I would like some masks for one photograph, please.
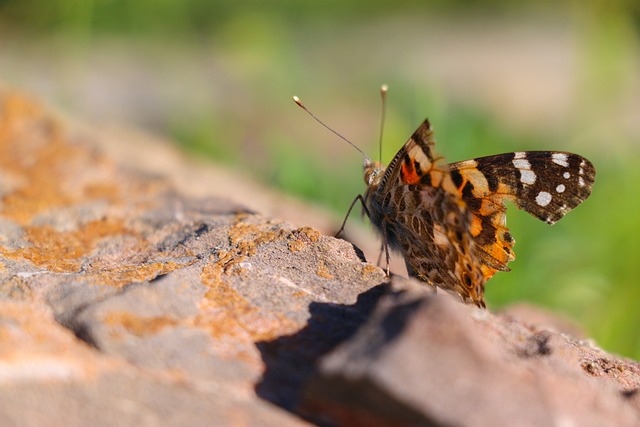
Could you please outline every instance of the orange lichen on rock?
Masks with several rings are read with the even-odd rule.
[[[255,255],[258,247],[265,244],[272,242],[279,238],[285,238],[288,233],[280,227],[274,227],[271,230],[269,222],[258,225],[245,222],[243,220],[247,214],[238,214],[237,221],[230,229],[228,233],[230,244],[237,248],[237,252],[244,255],[251,256]]]
[[[119,196],[120,190],[117,185],[113,184],[105,183],[92,183],[85,186],[84,191],[84,196],[90,200],[103,199],[107,200],[110,202],[116,202]]]
[[[75,272],[79,271],[82,258],[91,252],[99,240],[105,237],[132,233],[126,229],[122,220],[110,219],[90,222],[73,231],[58,231],[50,226],[43,226],[39,227],[29,226],[25,227],[26,238],[32,245],[14,251],[6,250],[0,247],[0,254],[10,259],[19,260],[27,260],[35,265],[46,269],[52,272]]]
[[[210,288],[205,295],[207,302],[215,306],[229,311],[235,317],[242,317],[255,310],[255,306],[243,297],[222,279],[225,269],[225,261],[219,262],[207,264],[203,269],[201,276],[202,282]]]
[[[320,239],[321,235],[321,233],[317,230],[311,227],[305,226],[298,229],[294,230],[293,234],[300,235],[305,235],[309,242],[316,242]]]
[[[297,252],[303,250],[307,247],[307,244],[302,241],[298,239],[294,240],[293,240],[288,243],[288,249],[292,252]]]
[[[363,276],[365,276],[376,273],[380,274],[382,272],[381,271],[380,267],[374,266],[373,264],[365,263],[362,266],[362,272]]]
[[[225,336],[231,336],[238,337],[244,335],[252,341],[259,341],[268,340],[297,331],[301,326],[284,316],[277,313],[262,310],[239,293],[226,281],[225,264],[229,262],[229,258],[213,263],[209,263],[204,267],[201,275],[202,283],[209,288],[201,305],[201,313],[197,318],[195,323],[208,329],[213,337],[218,338]]]
[[[122,193],[126,192],[129,201],[139,199],[151,203],[155,180],[121,180],[112,161],[86,144],[74,143],[68,131],[59,120],[26,97],[18,94],[4,94],[0,107],[0,176],[7,185],[0,203],[0,216],[20,225],[24,233],[22,237],[27,243],[13,248],[0,238],[0,255],[13,260],[30,262],[35,266],[53,273],[78,273],[84,270],[85,276],[92,281],[118,286],[133,282],[149,280],[184,266],[184,263],[164,262],[147,262],[154,257],[147,253],[155,251],[140,234],[124,224],[132,211],[115,213]],[[111,251],[111,264],[98,257],[85,264],[104,239],[117,239],[128,238],[124,251]],[[85,206],[96,200],[105,201],[104,214],[93,213],[94,220],[85,220],[74,217],[78,205]],[[63,212],[69,208],[69,225],[58,228],[41,219],[55,212]],[[137,202],[136,209],[143,209],[142,202]]]
[[[138,316],[129,312],[109,312],[104,319],[105,324],[112,326],[119,326],[125,329],[129,332],[139,337],[151,335],[155,335],[167,327],[178,325],[178,320],[167,316],[148,317]]]
[[[184,268],[192,263],[183,264],[174,262],[154,262],[152,263],[146,263],[139,265],[124,265],[111,269],[101,271],[97,273],[86,274],[85,278],[89,281],[94,283],[105,284],[116,287],[121,287],[131,283],[139,283],[152,280],[162,275],[167,274],[175,270]]]
[[[314,243],[318,241],[321,235],[320,232],[310,227],[303,227],[292,231],[291,236],[292,240],[288,243],[288,249],[293,252],[301,251],[307,247],[310,243]]]
[[[50,209],[69,205],[83,196],[82,191],[75,193],[65,186],[72,187],[81,168],[95,168],[100,159],[86,146],[70,143],[62,125],[32,101],[22,95],[12,94],[5,97],[1,106],[0,123],[0,169],[11,184],[10,191],[3,196],[0,214],[20,224],[27,225],[35,215]],[[106,188],[102,188],[98,196],[103,196]]]
[[[317,275],[326,279],[333,279],[334,277],[329,270],[325,262],[321,260],[318,264],[316,269],[316,273]]]

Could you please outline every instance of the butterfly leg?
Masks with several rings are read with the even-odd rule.
[[[349,208],[342,224],[340,228],[336,234],[335,233],[334,237],[338,237],[344,232],[345,226],[349,216],[357,201],[360,201],[361,204],[368,217],[369,215],[368,211],[366,207],[365,201],[362,195],[358,194],[354,199],[351,204]]]
[[[389,277],[390,275],[390,261],[389,246],[387,240],[387,233],[386,222],[384,221],[383,220],[381,229],[382,233],[382,245],[384,249],[386,265],[385,272],[386,270],[386,276]]]
[[[378,258],[376,265],[379,266],[381,265],[382,257],[382,256],[384,252],[385,246],[384,247],[384,242],[381,242],[380,250]]]

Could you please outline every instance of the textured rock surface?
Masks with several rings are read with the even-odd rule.
[[[387,426],[458,425],[491,426],[511,425],[526,426],[638,426],[640,405],[631,399],[640,384],[640,365],[614,359],[588,344],[559,333],[519,323],[510,318],[498,317],[470,306],[464,306],[449,295],[433,293],[425,296],[409,291],[398,291],[382,297],[367,323],[348,341],[322,360],[319,371],[307,388],[305,406],[308,412],[322,420],[345,426]]]
[[[163,162],[166,147],[140,142],[134,134],[99,134],[56,118],[27,97],[0,90],[0,425],[205,425],[228,426],[389,425],[404,421],[418,425],[476,425],[517,416],[533,425],[566,425],[611,417],[622,426],[639,420],[639,365],[612,356],[566,336],[457,304],[405,280],[390,289],[382,270],[362,261],[360,253],[351,245],[304,226],[305,214],[298,213],[300,228],[256,213],[225,196],[235,192],[253,208],[297,210],[298,204],[272,200],[267,192],[230,177],[202,172],[202,167],[174,168]],[[168,179],[157,175],[158,169],[167,171]]]
[[[166,180],[120,166],[96,149],[90,133],[63,125],[31,100],[5,91],[0,97],[0,346],[0,425],[306,425],[303,420],[256,396],[255,388],[266,369],[259,343],[298,332],[308,323],[310,304],[354,304],[359,294],[385,280],[382,271],[360,261],[351,244],[323,236],[313,228],[299,228],[250,213],[246,209],[222,199],[211,198],[195,200],[176,193]],[[338,339],[327,333],[326,347]],[[263,391],[269,393],[269,384],[264,382]]]

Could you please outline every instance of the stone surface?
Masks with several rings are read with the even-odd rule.
[[[57,117],[26,96],[2,88],[0,100],[0,426],[59,425],[139,425],[294,426],[315,425],[485,425],[493,421],[527,420],[519,425],[588,425],[608,418],[623,426],[639,420],[638,364],[604,353],[585,342],[518,320],[516,315],[495,316],[449,300],[421,284],[399,280],[390,284],[381,269],[363,261],[361,252],[349,243],[329,237],[305,224],[313,211],[235,175],[191,164],[160,143],[154,144],[134,133],[103,133]],[[275,219],[275,210],[298,225]],[[330,221],[320,214],[311,221]]]
[[[289,224],[257,215],[228,199],[187,197],[165,179],[127,164],[121,165],[105,154],[88,129],[66,124],[23,95],[4,90],[0,95],[0,351],[0,425],[247,425],[300,426],[308,423],[255,394],[266,367],[259,343],[297,332],[306,326],[311,303],[354,304],[359,294],[385,281],[382,271],[362,261],[352,245],[323,235],[309,227],[296,228]],[[269,394],[271,385],[263,381],[260,392]],[[338,339],[327,333],[327,347]]]
[[[356,334],[321,361],[319,370],[307,387],[303,407],[309,417],[327,425],[354,426],[490,426],[507,425],[530,426],[636,426],[640,421],[640,406],[629,398],[637,394],[640,383],[640,364],[615,358],[584,342],[556,332],[522,324],[508,317],[501,317],[461,303],[454,297],[444,294],[419,295],[400,281],[398,289],[382,297],[369,319]]]

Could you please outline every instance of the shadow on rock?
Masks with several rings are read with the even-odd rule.
[[[309,307],[310,315],[307,325],[297,333],[270,341],[264,341],[256,343],[266,367],[262,380],[256,387],[257,394],[262,398],[288,410],[295,411],[299,401],[302,388],[315,371],[317,360],[329,352],[342,342],[350,338],[367,319],[388,286],[383,284],[375,287],[359,295],[356,303],[352,305],[343,305],[332,303],[311,303]]]

